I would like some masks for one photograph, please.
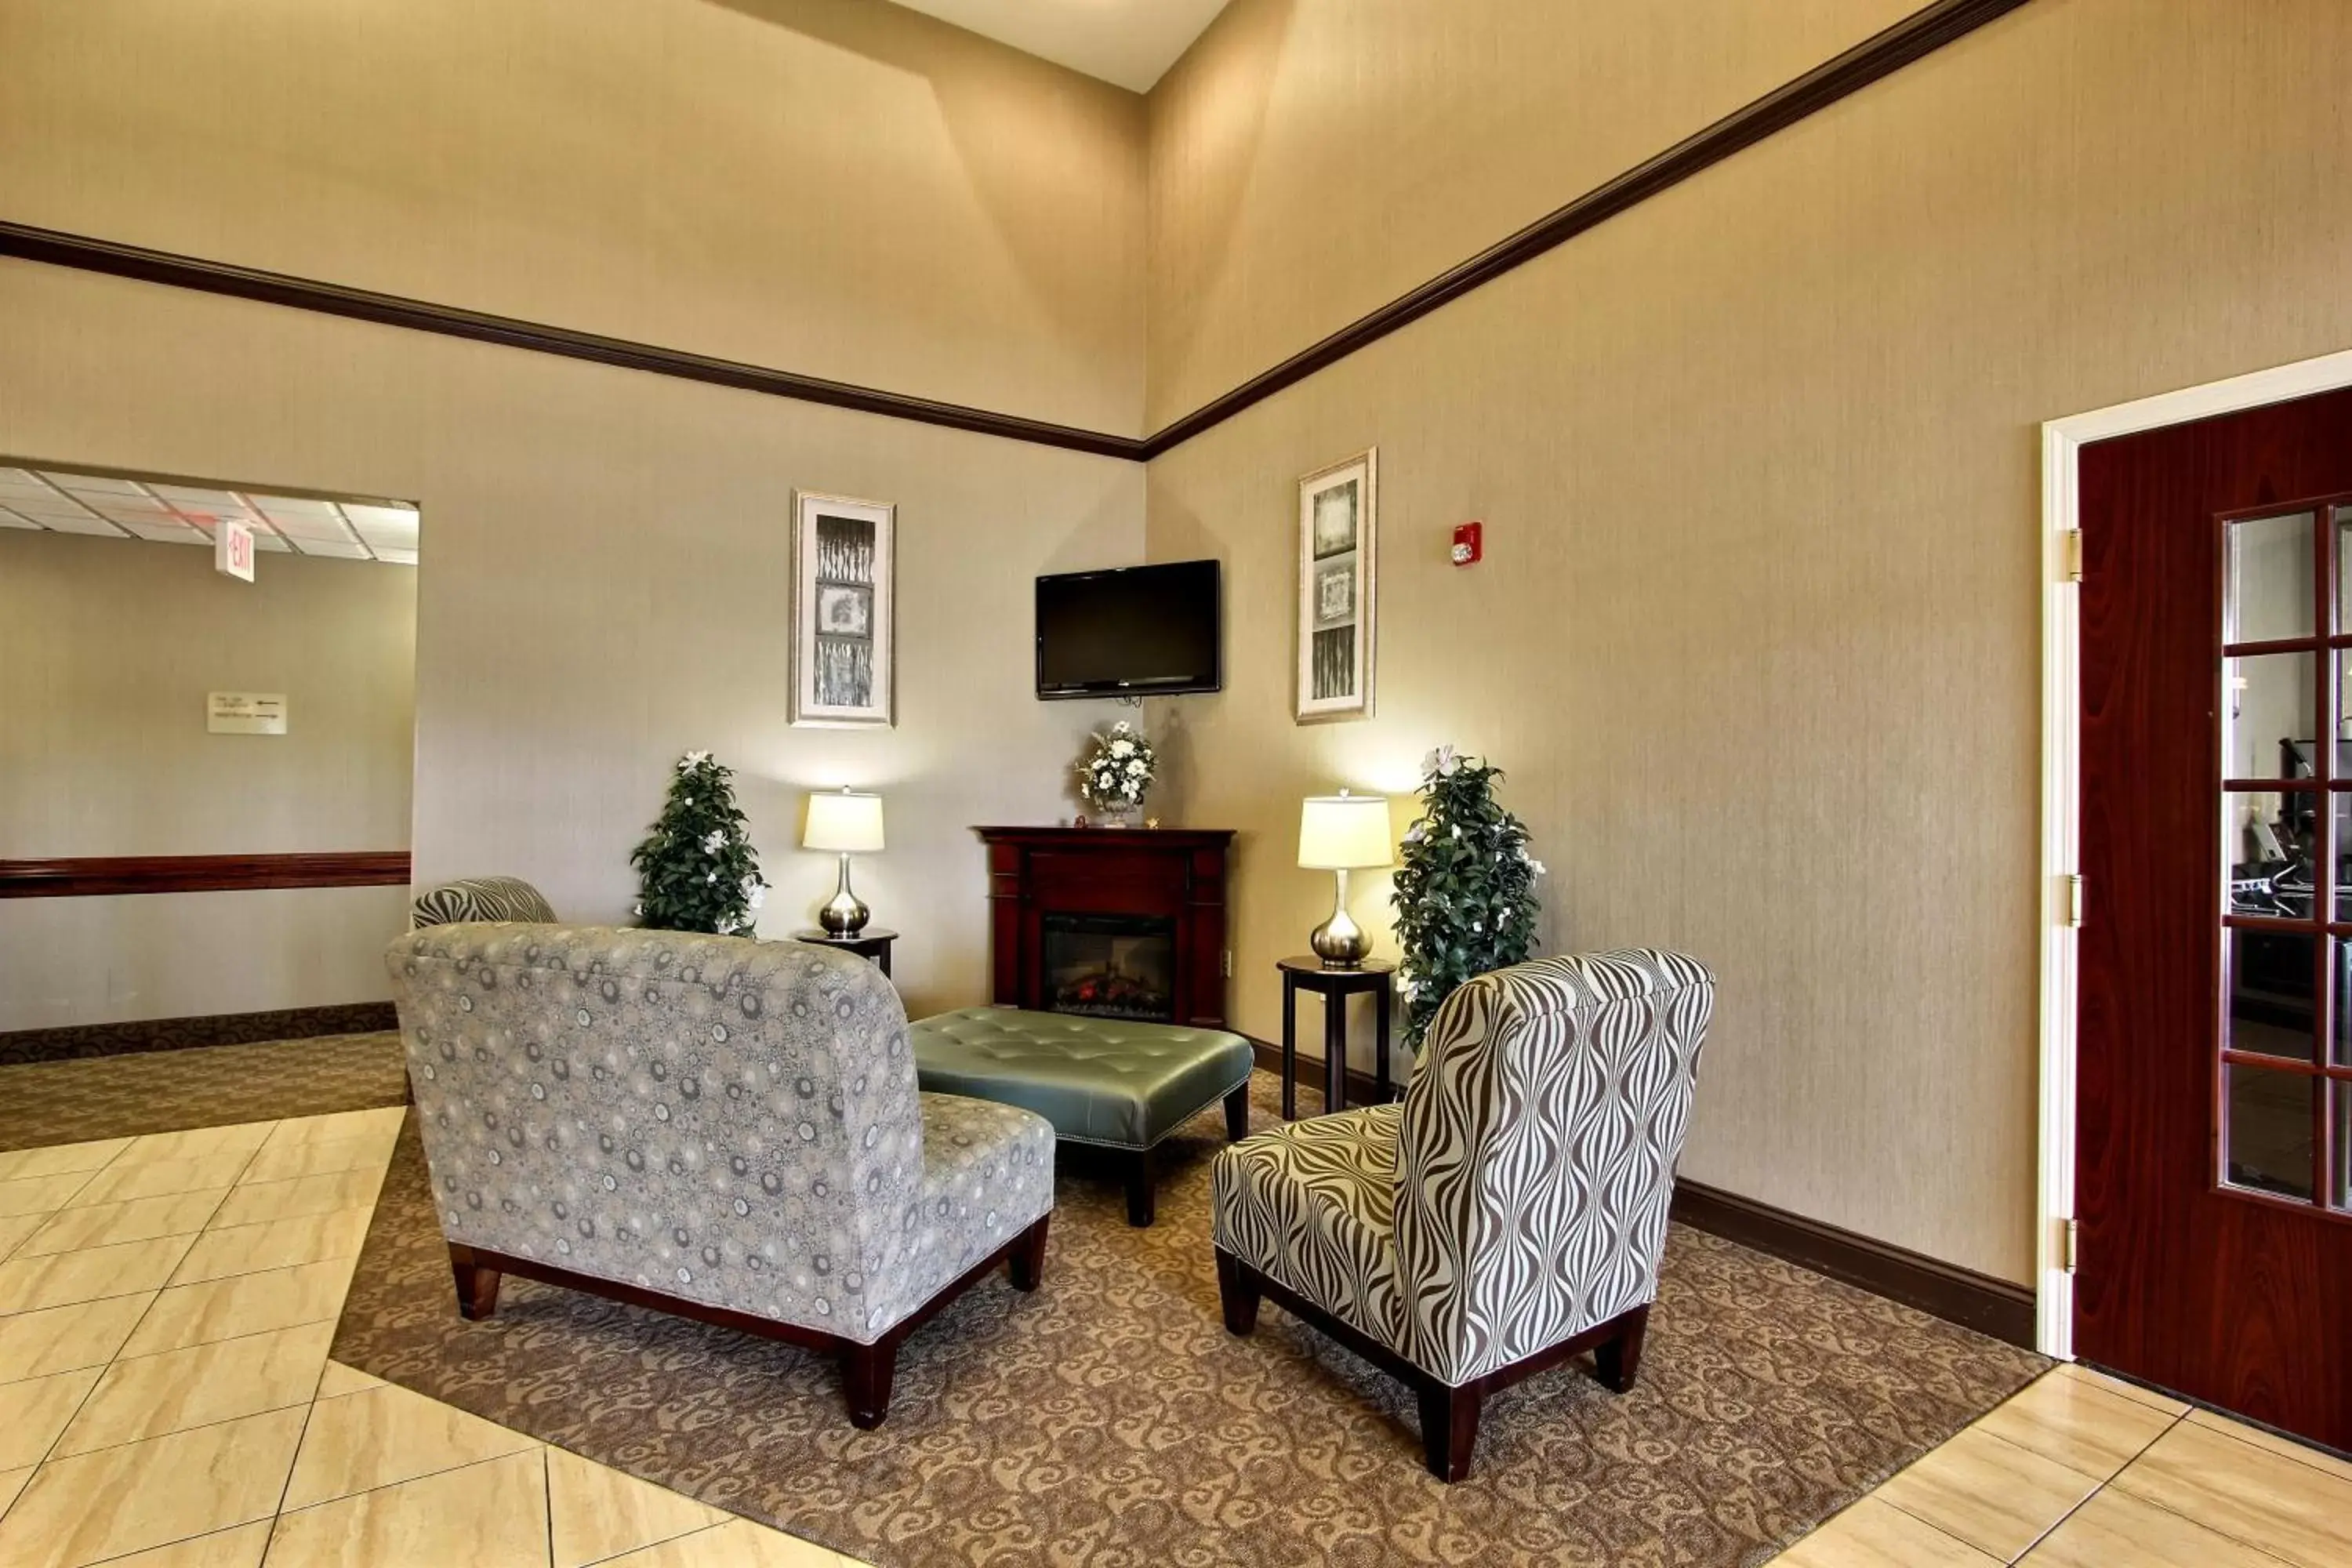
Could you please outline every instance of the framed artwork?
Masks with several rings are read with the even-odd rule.
[[[1303,721],[1370,716],[1373,710],[1377,508],[1377,448],[1304,477],[1299,482],[1299,567],[1297,639],[1297,720]]]
[[[891,726],[894,722],[894,505],[796,491],[794,642],[791,723],[814,727]]]

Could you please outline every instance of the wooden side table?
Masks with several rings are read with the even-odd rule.
[[[898,933],[892,930],[869,926],[854,935],[837,936],[821,930],[804,930],[794,932],[794,941],[832,948],[873,961],[886,976],[890,976],[892,944]]]
[[[1376,1100],[1384,1104],[1391,1097],[1389,1058],[1394,963],[1371,959],[1354,968],[1328,968],[1318,957],[1303,956],[1284,959],[1277,963],[1284,980],[1283,1056],[1283,1114],[1286,1121],[1296,1120],[1297,1040],[1296,999],[1301,989],[1321,994],[1325,1009],[1325,1113],[1344,1109],[1348,997],[1367,991],[1374,995],[1376,1016]]]

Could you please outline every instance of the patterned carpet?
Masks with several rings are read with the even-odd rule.
[[[382,1032],[170,1050],[0,1067],[0,1151],[404,1103],[408,1098],[403,1052],[397,1033]]]
[[[334,1344],[337,1359],[566,1447],[880,1564],[1255,1565],[1408,1563],[1754,1564],[2021,1385],[2046,1364],[2039,1358],[1694,1230],[1674,1228],[1640,1384],[1613,1397],[1576,1367],[1535,1379],[1489,1402],[1472,1481],[1445,1489],[1422,1469],[1413,1405],[1400,1387],[1268,1305],[1254,1340],[1223,1332],[1208,1242],[1208,1163],[1221,1140],[1215,1113],[1194,1121],[1168,1163],[1154,1228],[1129,1229],[1116,1184],[1064,1174],[1042,1291],[1023,1298],[999,1279],[974,1289],[915,1336],[903,1352],[890,1419],[873,1434],[848,1426],[831,1363],[778,1344],[525,1281],[508,1280],[497,1319],[475,1325],[458,1320],[413,1121],[396,1155]],[[1259,1126],[1276,1114],[1270,1078],[1259,1075]]]

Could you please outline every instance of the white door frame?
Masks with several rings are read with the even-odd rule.
[[[2077,585],[2071,579],[2071,535],[2079,526],[2079,451],[2086,443],[2352,386],[2352,350],[2046,422],[2042,430],[2043,688],[2040,1027],[2040,1174],[2037,1225],[2037,1347],[2043,1354],[2072,1360],[2073,1278],[2066,1266],[2066,1228],[2074,1214],[2077,1070],[2078,934],[2070,922],[2074,893],[2070,879],[2080,870],[2080,630]],[[2084,901],[2095,906],[2101,889],[2085,888]]]

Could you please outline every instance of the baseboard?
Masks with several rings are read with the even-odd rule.
[[[1673,1219],[2015,1345],[2034,1348],[2036,1308],[2032,1289],[1685,1178],[1677,1178],[1671,1213]],[[1322,1059],[1301,1053],[1298,1075],[1302,1091],[1320,1109]],[[1351,1106],[1375,1103],[1372,1076],[1349,1068],[1347,1090]],[[1258,1067],[1279,1077],[1282,1065],[1280,1047],[1251,1037]],[[1411,1059],[1400,1051],[1391,1063],[1400,1091],[1410,1075]]]
[[[1671,1213],[1675,1220],[2028,1350],[2034,1347],[2036,1303],[2031,1289],[1685,1178],[1677,1178]]]
[[[312,1007],[0,1032],[0,1065],[13,1065],[394,1029],[398,1026],[394,1006],[388,1001]]]
[[[1322,1057],[1301,1052],[1298,1057],[1297,1079],[1301,1092],[1309,1095],[1319,1110],[1323,1081]],[[1347,1072],[1347,1096],[1350,1108],[1375,1104],[1376,1083],[1372,1075],[1350,1067]],[[1283,1069],[1280,1046],[1244,1035],[1251,1043],[1258,1068],[1279,1078]],[[1400,1046],[1392,1046],[1391,1064],[1393,1092],[1401,1094],[1411,1069],[1411,1058]]]

